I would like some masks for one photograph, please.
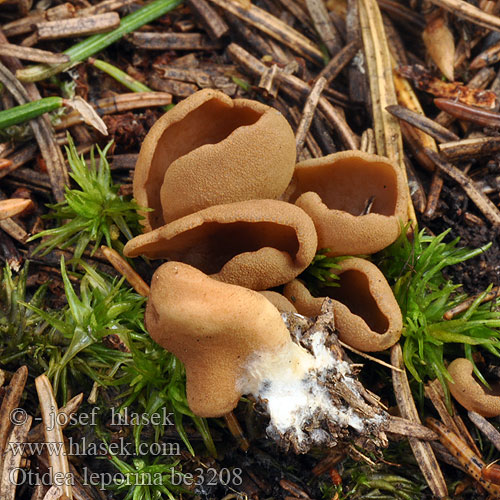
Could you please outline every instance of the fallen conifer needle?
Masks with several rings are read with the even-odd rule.
[[[0,201],[0,220],[6,219],[14,216],[19,214],[28,208],[34,205],[30,199],[16,198],[9,199]]]

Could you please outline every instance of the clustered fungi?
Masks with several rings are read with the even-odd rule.
[[[369,436],[379,443],[384,442],[383,413],[370,401],[338,345],[332,325],[343,342],[363,351],[383,351],[398,341],[402,328],[401,312],[382,273],[369,261],[357,258],[345,259],[338,270],[340,287],[324,287],[324,297],[314,299],[297,277],[311,262],[318,249],[328,248],[331,255],[371,254],[386,247],[397,238],[406,215],[407,201],[403,178],[398,166],[385,158],[356,151],[347,151],[295,164],[295,138],[289,125],[278,111],[255,101],[229,98],[216,90],[202,90],[178,104],[154,125],[142,145],[134,177],[134,195],[139,204],[153,210],[145,213],[144,233],[128,242],[123,253],[129,257],[142,256],[171,260],[158,268],[153,276],[146,314],[146,326],[153,339],[177,356],[186,365],[188,405],[195,414],[208,417],[220,416],[234,409],[243,393],[253,395],[272,417],[267,433],[301,453],[318,444],[333,446],[342,441]],[[266,289],[284,285],[284,295]],[[317,316],[319,327],[302,315]]]

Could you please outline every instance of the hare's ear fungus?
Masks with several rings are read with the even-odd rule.
[[[313,219],[318,235],[318,248],[330,248],[330,256],[371,254],[384,248],[396,240],[401,231],[401,223],[407,220],[407,200],[404,177],[398,165],[384,157],[356,151],[344,151],[320,158],[310,159],[297,164],[294,176],[295,190],[292,200]]]
[[[380,270],[372,263],[363,259],[355,258],[348,258],[339,263],[340,269],[334,271],[339,277],[339,287],[324,287],[321,291],[327,296],[333,299],[333,307],[336,332],[340,340],[359,350],[367,352],[384,350],[392,346],[399,340],[402,330],[402,317],[400,309],[389,285]],[[314,298],[300,281],[295,280],[285,286],[284,294],[294,305],[299,313],[309,316],[315,316],[319,314],[324,297]]]
[[[151,212],[145,212],[145,232],[155,229],[167,223],[210,206],[252,199],[274,199],[280,197],[290,182],[295,164],[296,155],[294,134],[286,119],[275,109],[253,100],[239,99],[233,100],[218,90],[206,89],[195,93],[175,106],[157,121],[147,135],[142,145],[135,169],[133,186],[135,199],[140,206],[151,208]]]
[[[257,290],[265,290],[288,282],[302,272],[311,262],[317,249],[317,238],[312,220],[303,210],[291,204],[276,200],[252,200],[210,207],[174,221],[160,228],[138,236],[129,241],[123,251],[128,258],[143,255],[147,257],[175,260],[184,262],[219,280]]]
[[[238,286],[217,281],[188,265],[178,262],[168,262],[159,267],[154,273],[145,317],[146,327],[152,338],[160,345],[179,358],[185,365],[187,381],[187,398],[190,409],[197,415],[204,417],[217,417],[226,414],[236,406],[241,395],[236,384],[242,373],[243,367],[250,356],[279,349],[292,342],[288,331],[278,310],[263,296],[257,292]]]
[[[477,381],[473,374],[473,365],[468,359],[462,358],[457,358],[447,368],[454,382],[448,382],[448,386],[451,393],[458,403],[468,410],[473,411],[485,417],[495,417],[500,415],[500,383],[495,384],[489,389]]]

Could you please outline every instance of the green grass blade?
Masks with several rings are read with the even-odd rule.
[[[59,97],[48,97],[0,111],[0,130],[5,128],[25,122],[38,117],[45,113],[49,112],[62,107],[63,105],[63,98]]]
[[[129,75],[120,69],[113,65],[107,62],[97,59],[92,59],[88,61],[97,68],[110,76],[130,90],[134,92],[152,92],[153,90],[141,82],[133,78]]]
[[[50,65],[42,64],[19,70],[15,73],[18,79],[25,82],[34,82],[39,81],[66,70],[75,63],[80,62],[97,53],[114,43],[127,34],[154,20],[179,6],[183,0],[156,0],[122,19],[119,27],[111,32],[93,35],[63,52],[70,57],[70,62],[57,65]]]

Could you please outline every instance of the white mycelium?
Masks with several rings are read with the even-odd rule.
[[[325,329],[312,329],[307,332],[306,344],[310,352],[292,341],[274,352],[261,352],[254,355],[247,362],[244,376],[240,377],[238,389],[245,394],[250,394],[264,403],[270,416],[270,423],[267,434],[277,434],[292,436],[299,445],[304,438],[311,444],[324,444],[332,439],[328,430],[328,422],[340,428],[350,428],[358,432],[363,431],[365,422],[355,411],[346,404],[334,404],[326,383],[340,379],[350,392],[361,398],[356,386],[349,363],[337,358],[325,344],[326,336]],[[301,338],[300,332],[292,332],[292,336]]]

